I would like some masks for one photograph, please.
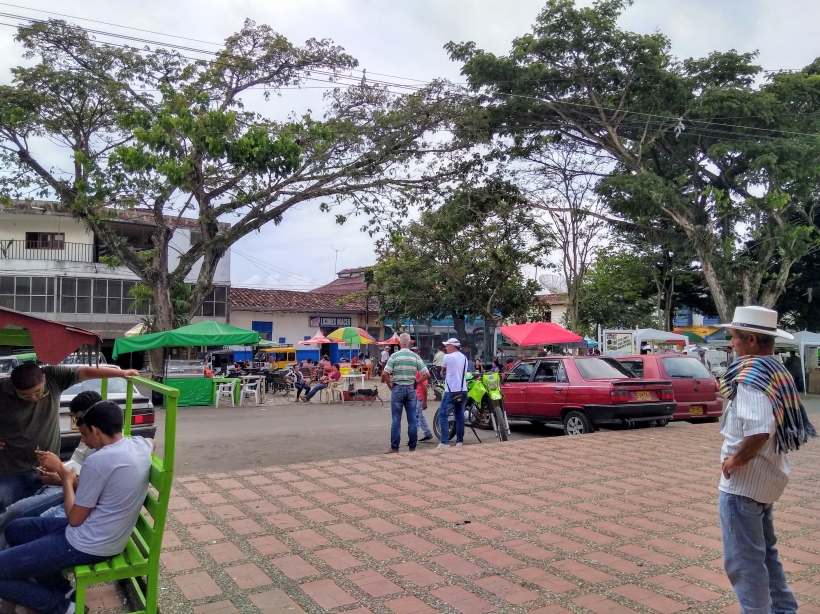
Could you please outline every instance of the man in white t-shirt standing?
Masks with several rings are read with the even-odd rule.
[[[385,346],[382,351],[380,356],[380,360],[379,369],[380,374],[384,372],[384,369],[390,357],[390,353],[387,346]]]
[[[466,402],[466,374],[469,369],[467,357],[460,350],[460,343],[458,339],[451,338],[444,342],[446,354],[442,362],[442,376],[445,381],[445,391],[440,405],[439,414],[441,440],[438,448],[449,448],[449,414],[453,411],[456,425],[456,447],[462,447],[463,443],[465,426],[464,413]]]
[[[816,433],[806,415],[792,377],[784,366],[772,356],[776,337],[792,338],[791,334],[777,329],[777,312],[761,307],[737,307],[732,323],[725,326],[732,333],[731,345],[738,358],[720,379],[720,391],[730,402],[721,421],[721,433],[725,439],[721,451],[722,473],[719,488],[719,507],[725,570],[736,594],[742,614],[797,614],[798,605],[788,585],[776,546],[773,507],[788,485],[790,470],[787,454],[797,449]]]
[[[42,467],[60,475],[63,485],[67,518],[24,518],[13,521],[6,529],[6,538],[10,548],[0,553],[0,598],[43,614],[75,614],[74,603],[70,600],[71,586],[61,571],[78,565],[90,565],[104,561],[122,552],[133,530],[147,493],[154,441],[138,437],[122,437],[123,413],[117,402],[101,401],[87,410],[76,422],[87,445],[97,451],[83,463],[82,478],[75,495],[73,486],[77,471],[62,464],[57,456],[49,452],[37,453]]]

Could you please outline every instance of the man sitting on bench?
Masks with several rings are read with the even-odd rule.
[[[16,519],[6,529],[6,538],[10,548],[0,553],[0,598],[43,614],[73,614],[75,610],[70,583],[60,572],[65,569],[102,562],[122,552],[132,533],[147,493],[154,441],[138,437],[122,437],[123,411],[114,401],[102,401],[92,406],[77,422],[86,444],[97,451],[85,460],[76,496],[73,488],[76,469],[68,470],[52,452],[37,453],[42,467],[60,475],[63,484],[66,518],[50,518],[44,517]]]

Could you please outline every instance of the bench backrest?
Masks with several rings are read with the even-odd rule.
[[[152,573],[159,574],[159,558],[172,488],[174,469],[177,407],[179,393],[177,389],[140,377],[131,377],[127,384],[126,393],[126,405],[123,434],[130,437],[134,383],[141,387],[164,394],[165,405],[164,435],[162,445],[162,459],[153,454],[149,481],[151,487],[146,497],[144,507],[150,518],[141,513],[132,536],[134,542],[142,555],[147,558]]]

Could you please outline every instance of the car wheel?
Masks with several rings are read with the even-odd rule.
[[[582,411],[571,411],[564,417],[564,430],[566,435],[578,435],[592,432],[592,427],[588,418]]]
[[[665,427],[668,423],[669,422],[668,419],[660,419],[659,421],[658,419],[656,426],[661,427]]]

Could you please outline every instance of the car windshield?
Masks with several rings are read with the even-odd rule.
[[[585,380],[608,379],[618,379],[631,378],[634,376],[616,360],[609,358],[599,358],[579,358],[574,361],[581,375]]]
[[[101,391],[101,379],[91,379],[77,384],[65,390],[62,394],[74,396],[85,390],[92,390],[97,392]],[[127,383],[125,379],[121,378],[110,378],[108,381],[108,394],[125,393]]]
[[[0,373],[10,373],[14,365],[14,361],[11,359],[0,359]]]
[[[696,359],[691,357],[670,357],[662,359],[663,366],[666,373],[670,378],[703,379],[709,379],[711,375],[704,365]]]

